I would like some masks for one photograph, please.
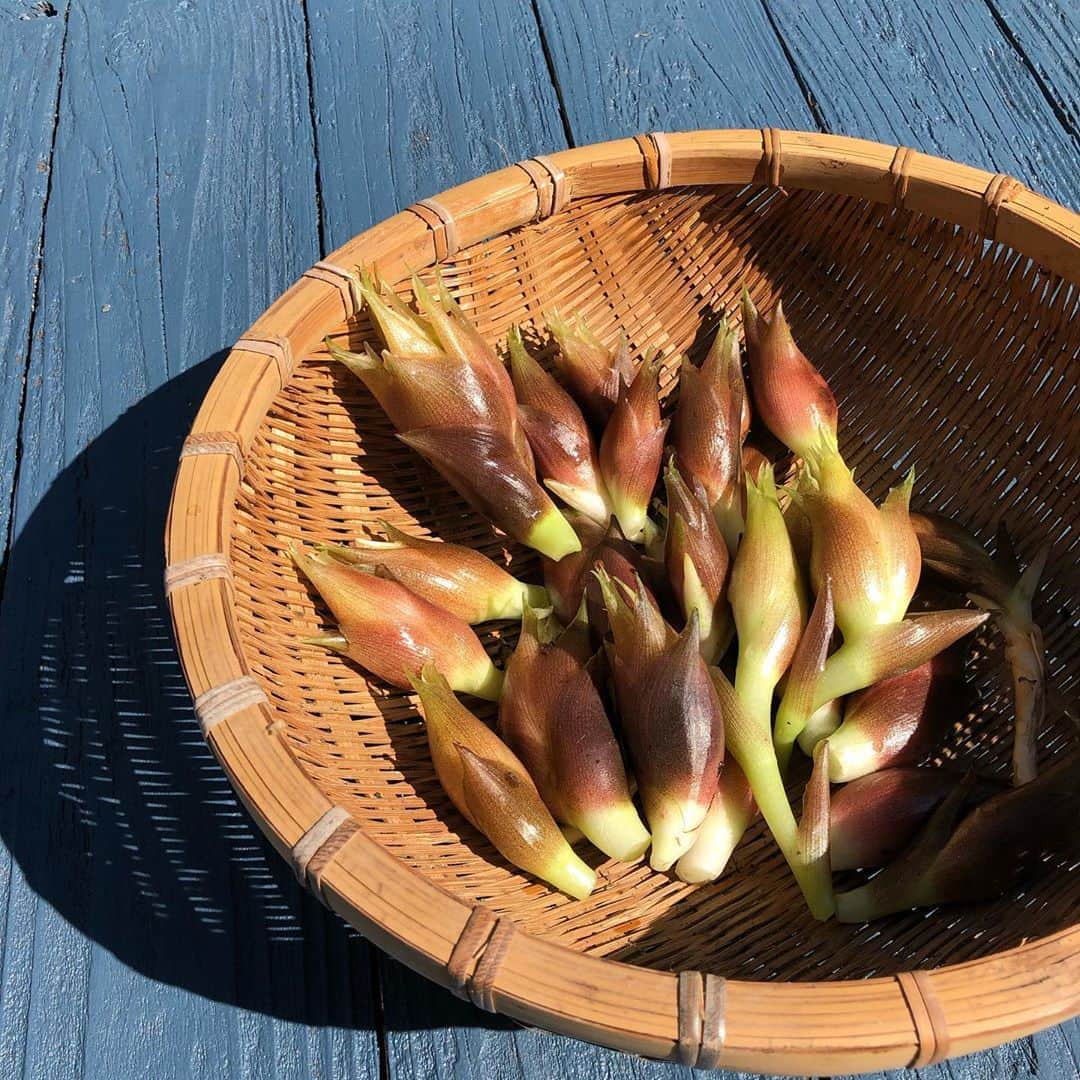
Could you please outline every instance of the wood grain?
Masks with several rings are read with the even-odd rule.
[[[0,5],[0,102],[10,103],[0,111],[0,357],[4,357],[0,370],[0,566],[4,559],[9,538],[11,503],[16,465],[19,421],[22,407],[40,259],[45,200],[49,181],[65,28],[65,15],[39,16],[31,3],[20,0]]]
[[[986,5],[960,0],[897,5],[853,4],[840,0],[765,0],[806,86],[811,91],[830,130],[909,146],[997,172],[1004,172],[1068,205],[1077,206],[1080,151],[1075,134],[1064,129],[1021,54],[1010,43]],[[1042,6],[1040,18],[1053,18]]]
[[[1006,37],[1021,54],[1038,82],[1039,88],[1055,110],[1062,126],[1076,140],[1080,135],[1080,69],[1076,61],[1080,46],[1080,11],[1074,3],[1059,0],[988,0],[991,11]]]
[[[11,747],[0,765],[0,828],[14,867],[4,893],[0,1076],[370,1077],[379,1075],[369,948],[299,889],[240,807],[198,734],[164,614],[160,536],[180,442],[228,343],[319,254],[303,11],[291,2],[203,5],[116,3],[72,6],[22,439],[13,549],[0,619],[0,640],[6,659],[2,710]],[[28,51],[14,85],[31,85],[39,57]]]
[[[311,27],[313,103],[320,164],[319,171],[327,248],[332,248],[414,201],[520,159],[566,146],[555,93],[544,63],[537,25],[527,0],[479,0],[469,3],[421,0],[393,3],[386,0],[343,7],[332,0],[307,0]]]
[[[764,11],[757,3],[735,4],[706,3],[699,0],[673,0],[662,7],[648,0],[594,2],[590,0],[538,0],[537,6],[573,139],[579,145],[652,130],[684,130],[702,127],[759,127],[764,125],[813,130],[819,126],[801,89]]]

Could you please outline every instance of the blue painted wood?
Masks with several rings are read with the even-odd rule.
[[[814,130],[818,123],[763,9],[759,3],[710,3],[699,0],[674,0],[661,6],[649,0],[612,0],[606,4],[589,0],[539,0],[537,5],[574,140],[581,144],[653,130],[676,130],[706,127],[758,127],[766,125]]]
[[[39,15],[30,0],[4,0],[0,5],[0,102],[11,105],[0,109],[0,355],[4,359],[0,367],[0,564],[5,554],[8,540],[19,422],[28,357],[34,294],[38,278],[44,202],[48,184],[65,24],[63,15]]]
[[[71,8],[51,192],[45,218],[44,261],[23,423],[11,557],[0,617],[5,752],[0,758],[0,828],[9,872],[0,883],[0,1077],[373,1077],[379,1074],[370,949],[301,892],[239,806],[199,735],[172,645],[161,586],[163,522],[179,445],[229,342],[319,254],[303,9],[291,2],[140,3],[116,2]]]
[[[1023,56],[1038,82],[1039,88],[1055,110],[1062,125],[1076,141],[1080,136],[1080,65],[1076,62],[1080,51],[1080,9],[1070,0],[988,0],[991,11],[1007,38]]]
[[[327,247],[332,248],[416,200],[529,156],[561,149],[566,145],[557,99],[545,66],[537,25],[527,0],[480,0],[466,5],[445,0],[383,0],[344,7],[333,0],[307,0],[311,23],[313,100],[320,165],[319,171]]]
[[[1010,42],[988,6],[968,0],[921,0],[917,3],[887,5],[846,0],[764,0],[803,79],[830,130],[909,146],[995,171],[1006,172],[1070,206],[1079,202],[1080,148],[1075,133],[1064,129],[1021,53]]]

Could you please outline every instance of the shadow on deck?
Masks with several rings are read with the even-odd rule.
[[[244,811],[200,735],[174,646],[162,582],[164,525],[180,444],[224,355],[219,353],[172,380],[125,413],[63,470],[19,532],[6,562],[0,643],[5,672],[0,697],[6,745],[0,760],[0,832],[29,886],[77,929],[143,975],[231,1005],[312,1026],[374,1027],[379,1013],[373,988],[379,965],[365,941],[303,891]],[[446,1007],[403,1011],[391,1027],[500,1026],[506,1024],[433,989]]]

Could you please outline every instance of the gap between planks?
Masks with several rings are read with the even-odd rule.
[[[16,411],[15,452],[9,499],[7,528],[0,551],[0,608],[2,606],[6,582],[8,559],[13,546],[16,502],[23,454],[23,424],[27,400],[27,387],[33,339],[36,328],[40,299],[40,286],[44,263],[45,229],[48,210],[53,188],[53,163],[59,127],[69,25],[70,2],[64,7],[57,73],[57,84],[53,100],[52,121],[47,158],[47,171],[46,188],[42,202],[31,290],[31,306],[23,356],[20,393]]]

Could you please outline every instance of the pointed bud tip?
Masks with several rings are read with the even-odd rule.
[[[778,298],[772,314],[765,327],[763,338],[776,346],[786,347],[794,346],[794,339],[784,311],[782,299]]]
[[[366,372],[376,370],[384,363],[368,342],[364,342],[364,351],[359,353],[346,348],[327,335],[324,342],[332,359],[336,360],[355,374],[360,375]]]
[[[740,298],[740,304],[742,311],[744,322],[751,321],[756,322],[758,318],[758,311],[752,300],[748,287],[745,282],[741,285]]]
[[[346,653],[349,647],[347,639],[341,634],[328,633],[324,634],[305,636],[300,639],[301,643],[310,645],[340,653]]]

